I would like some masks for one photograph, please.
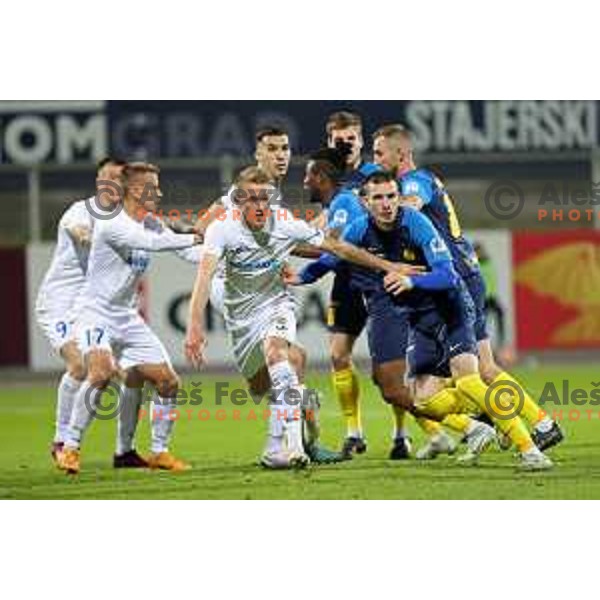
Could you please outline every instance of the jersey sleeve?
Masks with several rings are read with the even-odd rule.
[[[368,222],[366,217],[362,217],[353,221],[353,222],[344,229],[342,236],[343,241],[344,241],[357,246],[361,246],[367,229]]]
[[[227,247],[227,237],[226,220],[217,220],[210,224],[206,231],[204,239],[203,250],[204,254],[209,254],[219,259],[223,256]]]
[[[122,219],[116,218],[102,223],[95,228],[97,235],[103,237],[112,246],[119,249],[136,249],[150,251],[164,251],[181,249],[193,246],[196,242],[195,234],[177,234],[166,228],[158,231],[137,227],[135,223],[128,223]]]
[[[225,209],[228,210],[232,209],[236,206],[233,200],[235,189],[234,185],[228,189],[227,193],[220,197],[220,202]]]
[[[285,230],[286,234],[296,243],[305,243],[319,247],[324,243],[325,235],[323,231],[314,227],[304,220],[294,218],[290,212],[286,210],[286,215],[284,219],[286,225]],[[282,216],[278,209],[277,218],[282,218]]]
[[[200,262],[203,246],[195,245],[195,246],[183,249],[175,250],[175,254],[180,258],[188,262],[196,264]]]
[[[421,249],[429,265],[432,266],[439,263],[446,262],[452,263],[452,257],[444,241],[431,222],[426,216],[414,209],[407,208],[405,209],[404,223],[408,228],[412,242]]]
[[[422,202],[424,206],[428,204],[434,199],[434,186],[431,179],[408,174],[401,181],[401,192],[403,196],[411,196],[419,198]]]
[[[299,273],[299,277],[303,284],[314,283],[331,271],[336,269],[342,261],[339,258],[326,252],[320,258],[306,265]]]
[[[65,229],[70,229],[74,227],[84,227],[91,228],[91,216],[87,209],[85,202],[76,202],[68,208],[60,219],[59,226]]]
[[[327,218],[327,228],[335,230],[343,231],[347,225],[363,214],[359,204],[360,202],[353,192],[342,192],[334,199],[329,208]]]

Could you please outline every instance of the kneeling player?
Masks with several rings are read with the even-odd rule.
[[[506,413],[506,409],[488,389],[479,374],[472,320],[472,305],[461,280],[454,269],[451,256],[445,244],[429,220],[411,208],[401,207],[397,184],[392,174],[378,173],[368,178],[361,190],[371,214],[356,221],[345,230],[344,239],[359,246],[372,248],[389,260],[412,260],[426,264],[432,270],[425,274],[409,276],[391,273],[385,277],[386,289],[398,296],[398,302],[408,310],[410,333],[408,356],[414,375],[419,376],[415,390],[418,396],[407,402],[407,408],[418,414],[441,421],[450,414],[472,412],[474,407],[488,414],[500,430],[510,438],[520,452],[522,468],[533,470],[550,468],[553,464],[536,447],[520,418]],[[448,360],[455,389],[430,390],[431,378],[440,359]],[[444,349],[444,355],[440,357],[439,348]]]
[[[323,234],[303,221],[294,218],[289,211],[279,208],[271,215],[268,199],[274,189],[269,176],[259,168],[249,167],[240,173],[236,182],[239,208],[228,211],[224,220],[215,222],[207,229],[203,255],[192,295],[186,341],[186,355],[197,367],[204,362],[205,337],[203,319],[210,292],[211,281],[220,259],[225,259],[225,318],[236,361],[253,394],[263,396],[271,387],[281,410],[272,406],[268,442],[261,464],[274,469],[307,464],[309,459],[305,452],[297,406],[297,395],[291,391],[302,392],[297,372],[289,362],[290,347],[296,343],[296,324],[293,299],[283,282],[280,273],[284,261],[298,243],[315,246],[367,267],[389,272],[403,268]]]
[[[352,368],[351,353],[357,339],[367,322],[367,312],[361,289],[353,284],[350,266],[325,253],[320,259],[305,266],[298,275],[290,271],[286,275],[286,282],[293,285],[312,283],[333,269],[335,273],[327,324],[330,331],[330,345],[334,375],[334,382],[343,412],[347,420],[348,433],[344,443],[343,453],[349,458],[353,452],[360,453],[366,450],[360,420],[357,377]],[[305,186],[311,193],[311,199],[317,200],[325,207],[327,214],[327,231],[340,235],[347,225],[365,214],[365,207],[355,192],[339,187],[344,170],[345,153],[343,148],[328,148],[315,153],[307,165],[305,177]],[[372,358],[373,378],[386,400],[390,397],[389,390],[391,383],[385,363],[394,362],[392,381],[409,395],[409,389],[403,384],[405,368],[405,341],[408,335],[407,325],[400,327],[401,323],[396,323],[399,327],[395,335],[399,338],[390,344],[372,344]],[[419,458],[424,451],[429,457],[442,453],[452,453],[456,447],[454,440],[444,432],[436,422],[418,418],[418,423],[428,435],[427,445],[416,454]],[[409,444],[404,425],[406,412],[400,404],[391,403],[395,419],[395,427],[390,459],[396,460],[409,458]],[[389,324],[376,320],[369,325],[369,340],[373,339],[373,330],[379,330],[384,333]],[[377,311],[377,316],[381,317],[382,311]]]
[[[392,124],[380,128],[373,136],[374,160],[396,176],[403,201],[422,211],[431,221],[446,244],[452,256],[455,269],[462,279],[474,304],[475,316],[474,326],[478,352],[480,374],[486,384],[517,390],[522,401],[519,414],[532,430],[532,437],[539,448],[543,450],[562,442],[563,434],[558,424],[547,417],[523,387],[507,372],[496,363],[486,325],[485,286],[475,252],[472,245],[463,234],[454,203],[443,182],[431,169],[417,167],[414,162],[411,135],[402,125]]]

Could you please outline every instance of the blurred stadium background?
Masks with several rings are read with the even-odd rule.
[[[538,219],[539,201],[549,183],[560,193],[564,188],[589,190],[590,182],[600,181],[598,103],[594,101],[535,102],[479,101],[239,101],[119,101],[0,102],[0,266],[4,285],[0,366],[45,373],[60,367],[37,328],[31,314],[36,290],[49,262],[59,217],[71,201],[93,194],[95,160],[107,154],[156,161],[162,167],[163,209],[183,211],[207,206],[230,182],[234,169],[253,160],[253,133],[259,124],[276,120],[289,128],[293,149],[292,166],[283,192],[287,204],[295,206],[309,202],[301,187],[306,155],[323,144],[325,117],[336,109],[358,110],[365,122],[365,151],[368,158],[371,132],[382,123],[401,121],[414,131],[419,152],[418,163],[439,166],[458,205],[463,225],[483,249],[487,277],[497,309],[492,310],[492,325],[498,345],[523,357],[558,352],[561,357],[578,357],[600,346],[600,328],[574,322],[585,305],[593,307],[593,299],[586,300],[585,270],[570,270],[569,286],[583,285],[581,306],[557,296],[554,289],[539,289],[539,277],[518,276],[521,265],[554,251],[550,258],[580,250],[581,263],[596,269],[597,216],[591,219],[552,221]],[[157,258],[144,287],[144,312],[179,365],[183,366],[181,350],[184,314],[193,275],[192,267],[169,255]],[[315,360],[326,360],[326,346],[322,322],[329,284],[326,280],[320,287],[304,291],[301,338],[312,349]],[[514,219],[499,219],[488,211],[483,198],[496,181],[513,181],[524,191],[525,209]],[[211,363],[217,368],[230,364],[220,317],[209,315]],[[545,207],[571,209],[574,205]],[[591,202],[577,208],[594,208]]]

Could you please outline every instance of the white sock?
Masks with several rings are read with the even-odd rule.
[[[268,427],[268,437],[265,452],[270,453],[277,453],[283,451],[284,433],[283,419],[279,418],[278,413],[278,405],[276,405],[272,397],[269,403],[270,415]]]
[[[83,382],[74,379],[68,372],[64,372],[58,387],[56,411],[56,415],[55,442],[64,442],[71,417],[73,406],[78,392]]]
[[[404,427],[400,429],[394,429],[394,435],[393,440],[395,441],[403,439],[407,439],[408,435],[407,436],[407,431]]]
[[[320,436],[320,422],[319,418],[320,406],[319,392],[315,389],[307,389],[304,385],[300,385],[298,389],[302,392],[303,425],[305,445],[310,446],[318,443]]]
[[[534,429],[542,433],[546,433],[546,432],[550,431],[553,425],[553,422],[551,418],[547,416],[543,417],[535,426]]]
[[[158,403],[155,399],[153,403],[153,408],[151,414],[152,421],[151,444],[151,452],[155,454],[168,451],[168,447],[175,421],[170,418],[170,412],[176,407],[174,398],[165,398],[158,396]]]
[[[271,424],[282,419],[287,440],[289,451],[298,452],[303,452],[302,431],[302,420],[301,415],[302,411],[301,392],[298,382],[298,378],[289,361],[282,361],[269,367],[269,372],[276,400],[275,405],[271,407]]]
[[[83,436],[91,424],[95,416],[95,410],[102,394],[103,390],[94,387],[86,380],[81,385],[79,391],[76,395],[72,410],[70,422],[65,434],[64,442],[66,447],[76,449],[80,447]]]
[[[142,402],[142,396],[143,388],[131,388],[121,385],[121,396],[120,400],[121,404],[117,424],[117,435],[116,454],[121,455],[133,449],[133,442],[138,421],[139,410]]]

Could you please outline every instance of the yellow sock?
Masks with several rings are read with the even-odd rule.
[[[420,426],[423,421],[430,428],[432,434],[438,433],[441,429],[441,425],[445,426],[454,431],[465,434],[472,420],[467,414],[459,414],[466,410],[465,406],[464,397],[454,387],[448,387],[438,392],[418,407],[423,412],[430,411],[427,413],[442,419],[438,422],[432,421],[422,417],[416,418]],[[422,428],[429,433],[424,427]]]
[[[417,410],[420,415],[441,422],[449,415],[461,412],[460,400],[458,395],[451,392],[449,388],[444,388],[428,398],[417,403]]]
[[[447,415],[441,422],[442,425],[452,430],[465,435],[472,421],[472,419],[466,414],[451,413]],[[456,408],[460,413],[467,412],[463,398],[459,391],[454,387],[451,379],[447,381],[446,392],[452,395],[454,404]]]
[[[501,372],[495,379],[492,384],[492,385],[502,381],[510,382],[519,388],[521,392],[518,401],[522,403],[522,407],[519,415],[530,427],[534,427],[543,417],[543,413],[540,408],[530,396],[522,385],[507,372]]]
[[[441,423],[446,427],[452,430],[462,434],[466,434],[472,420],[468,415],[464,414],[450,414],[445,417]]]
[[[359,390],[358,379],[352,368],[349,368],[333,372],[333,384],[344,416],[346,420],[347,432],[349,436],[362,437],[362,428],[359,401]]]
[[[515,446],[521,452],[525,452],[533,447],[533,443],[526,427],[522,420],[517,415],[506,419],[507,407],[500,402],[500,398],[501,394],[488,393],[488,388],[478,374],[472,374],[460,378],[456,380],[456,388],[466,396],[480,408],[484,412],[490,416],[499,430],[503,433],[508,436]]]
[[[423,417],[414,417],[418,425],[428,437],[434,436],[439,433],[442,429],[440,423]]]

